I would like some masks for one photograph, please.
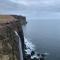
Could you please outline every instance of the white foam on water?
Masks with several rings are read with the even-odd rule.
[[[34,59],[36,57],[38,60],[39,58],[36,54],[33,56],[31,56],[31,59]]]
[[[46,53],[42,53],[47,56],[48,55],[50,54],[48,52],[44,52]]]
[[[30,54],[32,53],[30,52],[35,50],[35,45],[33,45],[33,43],[28,40],[28,39],[24,37],[25,43],[27,49],[25,51],[28,53],[26,54]]]

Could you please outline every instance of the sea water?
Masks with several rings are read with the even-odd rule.
[[[47,60],[60,60],[60,20],[59,19],[55,20],[57,19],[53,19],[49,20],[50,19],[45,20],[41,19],[43,20],[39,19],[41,20],[27,20],[27,22],[28,22],[26,26],[23,27],[24,33],[25,36],[28,41],[32,42],[33,45],[35,45],[35,49],[34,47],[35,51],[36,51],[41,54],[42,53],[49,53],[49,54],[46,59]]]

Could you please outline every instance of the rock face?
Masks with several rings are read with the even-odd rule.
[[[23,56],[24,52],[24,40],[23,31],[21,25],[24,20],[25,23],[26,19],[27,18],[20,16],[21,17],[14,15],[0,15],[0,60],[22,60],[20,59],[24,57],[24,54]],[[21,39],[20,43],[21,41],[21,48],[20,46],[21,49],[20,50],[22,50],[22,55],[23,55],[21,58],[19,52],[20,52],[19,49],[19,39],[16,35],[14,31],[16,31]],[[22,20],[23,20],[23,21],[22,22]]]
[[[26,17],[25,16],[13,15],[11,15],[20,21],[21,25],[23,25],[27,24]]]

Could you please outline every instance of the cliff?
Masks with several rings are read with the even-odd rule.
[[[26,17],[25,16],[13,15],[11,15],[20,21],[21,25],[23,25],[27,24]]]
[[[26,18],[22,16],[10,15],[0,15],[0,60],[23,60],[24,54],[23,56],[24,52],[24,37],[22,27],[22,23],[23,25],[26,21]],[[19,37],[16,35],[15,31],[18,33]],[[21,44],[19,44],[19,39],[20,41]],[[18,46],[21,45],[20,47]],[[20,36],[20,40],[19,38]],[[19,51],[19,49],[20,49],[20,50]]]

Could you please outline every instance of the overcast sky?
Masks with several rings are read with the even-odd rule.
[[[43,18],[46,19],[44,18],[49,19],[60,19],[60,0],[0,0],[0,14],[13,14],[24,15],[28,17],[26,18],[30,18],[41,19]]]

